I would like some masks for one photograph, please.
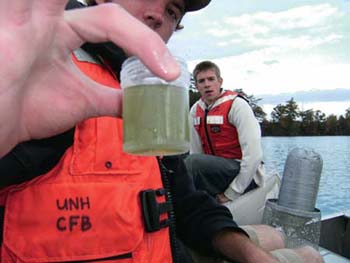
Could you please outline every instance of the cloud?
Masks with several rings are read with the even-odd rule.
[[[224,88],[231,89],[242,88],[246,93],[255,95],[264,94],[278,94],[284,92],[288,92],[305,91],[315,89],[333,89],[337,88],[350,89],[350,78],[348,78],[350,63],[331,63],[316,55],[312,56],[303,55],[299,56],[294,55],[273,59],[272,51],[267,49],[236,56],[213,60],[221,69],[224,82]],[[198,61],[190,61],[189,66],[191,70]]]
[[[287,49],[308,49],[341,40],[344,36],[340,33],[333,32],[332,24],[337,23],[338,19],[344,15],[336,8],[329,4],[321,4],[317,5],[310,5],[298,7],[278,12],[259,12],[237,16],[223,18],[223,21],[207,24],[207,33],[214,37],[221,39],[217,46],[226,47],[239,44],[248,46],[261,47],[277,47]]]
[[[270,60],[268,61],[264,61],[263,64],[268,65],[278,64],[280,62],[276,60]]]
[[[189,63],[189,69],[192,70],[195,64],[202,60],[212,60],[220,66],[224,80],[224,88],[231,89],[241,88],[246,92],[257,96],[261,94],[275,94],[316,89],[333,89],[337,88],[350,89],[349,69],[350,65],[350,39],[349,34],[350,16],[348,5],[334,4],[324,4],[306,5],[289,8],[284,6],[291,6],[282,1],[269,5],[261,5],[253,9],[244,8],[236,12],[229,11],[226,4],[223,12],[208,11],[207,15],[210,19],[195,20],[196,28],[192,28],[188,35],[184,32],[182,42],[177,46],[186,50],[182,53]],[[192,24],[188,19],[188,30]],[[225,4],[224,0],[215,2]],[[290,0],[292,4],[296,6],[295,1]],[[274,11],[265,11],[269,8]],[[277,8],[283,11],[275,11]],[[221,19],[213,19],[214,16]]]

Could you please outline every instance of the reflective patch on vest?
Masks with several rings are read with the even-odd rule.
[[[211,126],[210,129],[212,133],[220,133],[221,131],[221,127],[217,125],[213,125],[215,126]]]
[[[88,53],[84,50],[80,48],[73,52],[78,61],[83,62],[87,62],[95,64],[102,65],[98,60],[94,58]]]
[[[224,123],[224,119],[222,115],[220,116],[208,116],[207,119],[207,124],[222,124]]]
[[[193,120],[193,124],[196,125],[200,125],[200,117],[194,117]]]

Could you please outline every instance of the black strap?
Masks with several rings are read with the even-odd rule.
[[[142,208],[143,219],[145,227],[146,232],[152,232],[160,230],[161,228],[168,227],[170,223],[169,219],[160,220],[160,215],[174,210],[171,202],[167,201],[162,203],[158,203],[156,197],[159,196],[165,195],[165,191],[162,189],[157,190],[146,190],[140,192],[140,196]]]

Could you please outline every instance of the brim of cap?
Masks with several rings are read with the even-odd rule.
[[[196,11],[201,9],[208,5],[209,4],[211,0],[187,0],[186,3],[186,12]]]

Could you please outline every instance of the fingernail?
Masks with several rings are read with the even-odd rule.
[[[159,56],[159,60],[158,60],[163,78],[167,80],[173,80],[177,78],[180,74],[180,68],[178,63],[172,55],[168,50],[164,50],[166,51],[161,55]]]

